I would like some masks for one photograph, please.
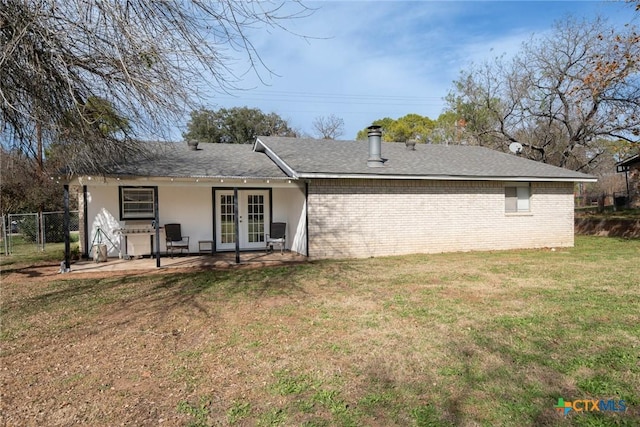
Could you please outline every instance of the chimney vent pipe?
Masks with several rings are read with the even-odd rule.
[[[381,126],[373,125],[368,128],[369,156],[367,163],[368,167],[383,167],[383,160],[381,157],[381,137],[382,135]]]

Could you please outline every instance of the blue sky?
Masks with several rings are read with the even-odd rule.
[[[608,18],[610,23],[637,23],[639,14],[630,5],[618,2],[576,1],[326,1],[304,3],[317,9],[310,17],[286,23],[288,30],[315,38],[307,39],[280,31],[257,31],[252,39],[264,61],[274,74],[261,70],[262,83],[253,73],[247,73],[239,85],[246,89],[227,94],[216,94],[205,101],[205,106],[212,109],[246,106],[277,113],[298,130],[314,137],[312,123],[315,118],[333,114],[345,120],[345,132],[341,139],[354,139],[358,130],[365,128],[374,120],[385,117],[397,118],[413,112],[435,119],[442,111],[445,105],[443,100],[461,70],[469,65],[504,54],[513,55],[524,41],[550,30],[554,22],[568,17],[589,18],[599,15]],[[245,66],[240,57],[234,67],[240,74]]]

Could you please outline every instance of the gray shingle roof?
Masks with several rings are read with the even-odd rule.
[[[595,177],[577,172],[522,158],[515,155],[475,146],[416,144],[415,151],[407,149],[404,143],[382,143],[381,154],[385,160],[384,167],[372,168],[367,166],[369,141],[341,141],[259,136],[258,140],[272,151],[300,177],[343,175],[362,175],[387,177],[421,177],[451,179],[506,179],[529,178],[544,180],[594,180]]]
[[[250,178],[286,178],[287,176],[276,164],[263,154],[254,152],[252,144],[222,144],[200,143],[197,151],[189,150],[186,143],[148,143],[153,152],[145,158],[131,160],[122,165],[113,168],[110,172],[116,176],[181,177],[227,177]]]
[[[185,143],[148,143],[152,153],[140,159],[131,159],[124,164],[112,167],[108,175],[119,176],[195,178],[204,177],[255,178],[283,179],[287,178],[338,177],[356,177],[361,176],[391,178],[537,180],[590,181],[596,179],[591,176],[480,147],[453,145],[448,146],[417,144],[414,151],[407,149],[403,143],[382,143],[382,156],[385,160],[384,167],[372,168],[367,166],[368,152],[368,141],[340,141],[260,136],[255,147],[251,144],[200,144],[197,151],[189,150]]]

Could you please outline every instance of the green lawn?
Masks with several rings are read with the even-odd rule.
[[[59,242],[53,243],[46,243],[43,251],[41,246],[19,234],[15,234],[8,237],[7,243],[0,238],[0,267],[5,268],[11,265],[27,265],[38,264],[44,262],[61,262],[65,258],[64,247],[64,243]],[[77,232],[71,232],[70,239],[70,249],[73,254],[79,254],[79,245],[78,243],[79,237]],[[11,255],[5,256],[5,246]]]
[[[2,281],[2,392],[0,420],[10,425],[232,425],[377,426],[402,425],[429,426],[579,426],[640,425],[640,241],[578,236],[575,249],[461,253],[318,262],[273,268],[138,275],[134,274],[79,280],[68,274],[50,282],[28,277]],[[580,400],[613,400],[617,409],[623,399],[627,411],[570,411],[566,417],[555,409],[559,398],[571,403]]]

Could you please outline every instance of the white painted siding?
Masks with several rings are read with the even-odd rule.
[[[304,188],[275,188],[272,195],[273,199],[273,222],[287,222],[287,239],[286,248],[298,253],[306,255],[306,220],[305,197]]]
[[[119,221],[119,186],[157,186],[160,226],[169,223],[181,223],[182,234],[190,238],[190,252],[194,253],[198,252],[198,240],[213,240],[213,192],[211,183],[135,181],[119,181],[111,180],[87,183],[87,216],[89,235],[87,245],[91,246],[98,227],[102,229],[117,248],[109,247],[109,256],[118,256],[120,250],[124,251],[124,237],[113,231],[121,226],[136,224],[150,226],[151,221]],[[299,229],[305,230],[303,213],[305,203],[304,190],[295,184],[276,183],[275,185],[251,185],[252,188],[272,189],[272,203],[273,221],[287,221],[287,248],[306,254],[306,236]],[[148,255],[151,250],[150,235],[128,235],[127,254],[132,255]],[[160,234],[160,249],[163,254],[166,250],[164,233]],[[215,184],[216,189],[222,187]],[[234,188],[229,184],[228,189]]]

